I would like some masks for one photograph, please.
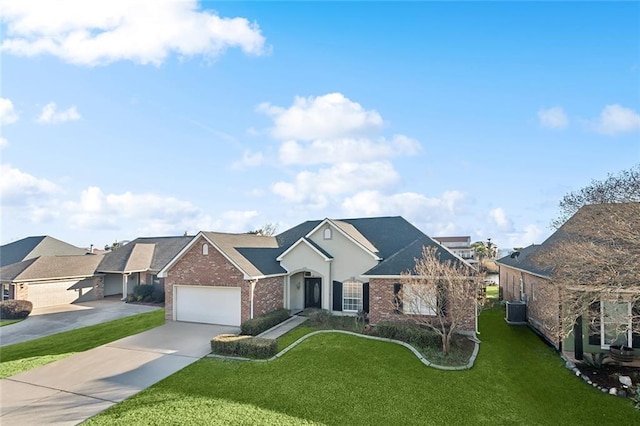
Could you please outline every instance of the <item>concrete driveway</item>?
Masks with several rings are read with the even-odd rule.
[[[101,323],[161,308],[153,306],[130,304],[125,303],[118,299],[110,298],[95,301],[36,309],[23,321],[8,326],[0,327],[0,346],[3,346],[26,341],[41,337],[87,326]]]
[[[77,424],[148,387],[194,362],[210,352],[210,338],[222,333],[238,333],[240,328],[202,324],[169,322],[164,325],[61,360],[44,366],[0,381],[0,424],[5,425]]]

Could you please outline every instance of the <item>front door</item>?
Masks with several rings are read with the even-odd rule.
[[[321,278],[305,278],[305,308],[316,308],[321,309]]]

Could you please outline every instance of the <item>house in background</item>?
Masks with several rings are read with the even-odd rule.
[[[625,300],[626,295],[615,292],[608,296],[602,296],[601,300],[591,305],[587,316],[580,316],[576,322],[573,331],[566,339],[562,339],[558,332],[563,311],[570,308],[561,304],[559,289],[553,282],[551,265],[541,262],[538,255],[558,243],[566,240],[571,237],[567,230],[571,229],[572,235],[577,235],[598,244],[611,238],[607,231],[613,215],[619,215],[628,219],[628,223],[638,234],[634,249],[636,253],[640,248],[640,203],[625,203],[623,204],[605,204],[584,206],[561,227],[541,244],[528,246],[498,260],[500,275],[499,283],[503,300],[510,302],[523,302],[526,307],[526,322],[557,349],[570,353],[577,359],[582,359],[584,353],[595,353],[608,351],[611,344],[615,343],[635,348],[636,356],[640,355],[640,323],[637,315],[640,310],[639,304]],[[629,295],[638,293],[639,275],[634,285],[624,290]],[[567,261],[579,265],[582,260],[568,258]],[[588,287],[591,282],[578,282],[576,286],[584,285]],[[627,330],[623,333],[618,335],[619,329]],[[637,267],[637,262],[631,262],[633,267]],[[572,255],[564,252],[565,257]]]
[[[450,250],[455,254],[470,263],[476,263],[474,256],[474,251],[471,245],[471,236],[450,236],[448,237],[433,237],[433,239]]]
[[[97,268],[97,272],[104,275],[104,296],[112,296],[119,295],[123,298],[132,293],[135,286],[144,284],[153,285],[155,290],[164,292],[164,280],[158,277],[158,272],[165,267],[168,262],[190,242],[193,237],[185,236],[170,237],[152,237],[138,238],[106,253]]]
[[[43,256],[83,255],[88,254],[86,250],[67,243],[49,236],[32,236],[0,246],[0,267]]]
[[[360,311],[368,312],[371,323],[399,318],[394,306],[402,273],[412,270],[416,259],[421,256],[423,246],[434,247],[442,260],[462,261],[458,257],[423,233],[400,216],[335,220],[331,219],[307,221],[276,236],[200,232],[160,271],[159,276],[165,279],[165,312],[168,320],[237,325],[247,320],[282,307],[295,311],[310,308],[326,309],[335,314],[354,315]],[[473,333],[476,329],[475,305],[470,305],[464,330]]]
[[[27,300],[31,301],[35,309],[50,306],[94,300],[102,298],[102,276],[95,273],[96,268],[102,259],[97,255],[68,255],[66,256],[40,256],[4,266],[0,268],[0,281],[3,291],[2,300],[14,299]]]

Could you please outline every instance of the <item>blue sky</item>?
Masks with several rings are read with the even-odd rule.
[[[80,246],[101,245],[143,236],[194,234],[197,230],[243,232],[276,222],[280,231],[309,219],[402,215],[430,236],[469,235],[475,240],[490,238],[504,249],[543,241],[552,231],[548,224],[558,214],[557,203],[565,193],[640,163],[640,3],[468,2],[197,2],[193,1],[19,2],[0,0],[2,31],[0,113],[2,128],[0,143],[2,218],[0,239],[2,244],[31,235],[50,235]]]

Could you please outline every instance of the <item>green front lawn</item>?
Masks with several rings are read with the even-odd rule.
[[[0,321],[0,327],[1,327],[16,323],[23,321],[23,319],[3,319],[1,320]]]
[[[299,424],[314,422],[328,424],[516,424],[538,425],[557,424],[631,424],[639,418],[630,401],[606,395],[586,385],[567,371],[558,355],[527,328],[506,325],[502,309],[483,311],[480,322],[482,343],[479,357],[473,369],[466,371],[443,371],[429,368],[420,363],[410,351],[399,345],[339,334],[323,334],[311,337],[278,360],[266,363],[231,361],[209,358],[201,360],[90,420],[88,424],[111,424],[116,421],[125,424]]]
[[[160,309],[151,312],[135,315],[101,324],[86,327],[36,339],[26,342],[0,347],[0,378],[8,377],[49,363],[76,353],[88,350],[102,345],[164,324],[164,310]]]

